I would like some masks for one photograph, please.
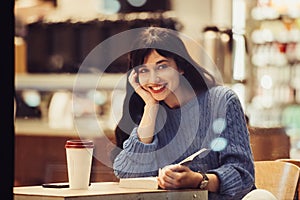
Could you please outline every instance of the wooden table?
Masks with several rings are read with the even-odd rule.
[[[41,200],[39,199],[48,200],[112,200],[140,200],[167,199],[171,200],[176,199],[180,200],[184,199],[203,200],[208,200],[208,192],[205,190],[168,190],[156,189],[158,190],[136,189],[120,188],[118,182],[99,182],[97,183],[92,183],[88,190],[72,190],[68,188],[59,189],[51,188],[44,188],[41,186],[36,186],[14,187],[14,200]]]

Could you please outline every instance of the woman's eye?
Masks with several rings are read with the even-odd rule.
[[[163,65],[159,65],[158,64],[157,69],[164,69],[168,67],[166,64],[161,64]]]
[[[146,73],[147,71],[148,70],[144,68],[140,68],[139,71],[139,73]]]

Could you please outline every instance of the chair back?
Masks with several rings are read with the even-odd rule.
[[[300,159],[295,159],[287,158],[285,159],[278,159],[275,161],[287,162],[297,165],[300,169]],[[296,199],[300,200],[300,174],[299,176],[297,190],[295,196],[296,196],[295,200]]]
[[[282,200],[293,199],[295,194],[296,189],[299,176],[299,167],[291,163],[286,162],[270,161],[254,161],[255,169],[255,183],[257,188],[267,190],[274,194],[278,200]]]

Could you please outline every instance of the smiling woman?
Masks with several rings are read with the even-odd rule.
[[[123,106],[123,115],[116,129],[117,147],[113,153],[114,162],[113,166],[115,174],[120,178],[158,176],[158,183],[160,188],[167,189],[194,188],[205,189],[209,190],[209,199],[240,199],[255,188],[254,183],[254,169],[244,112],[237,96],[232,90],[217,83],[212,75],[194,61],[189,54],[178,33],[169,29],[154,27],[149,27],[141,31],[133,46],[134,50],[129,53],[129,69],[127,75],[126,95]],[[176,164],[203,148],[207,150],[194,158],[188,165]]]

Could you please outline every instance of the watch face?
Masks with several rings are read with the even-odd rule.
[[[208,180],[203,180],[200,185],[200,189],[204,189],[207,185],[208,184]]]

